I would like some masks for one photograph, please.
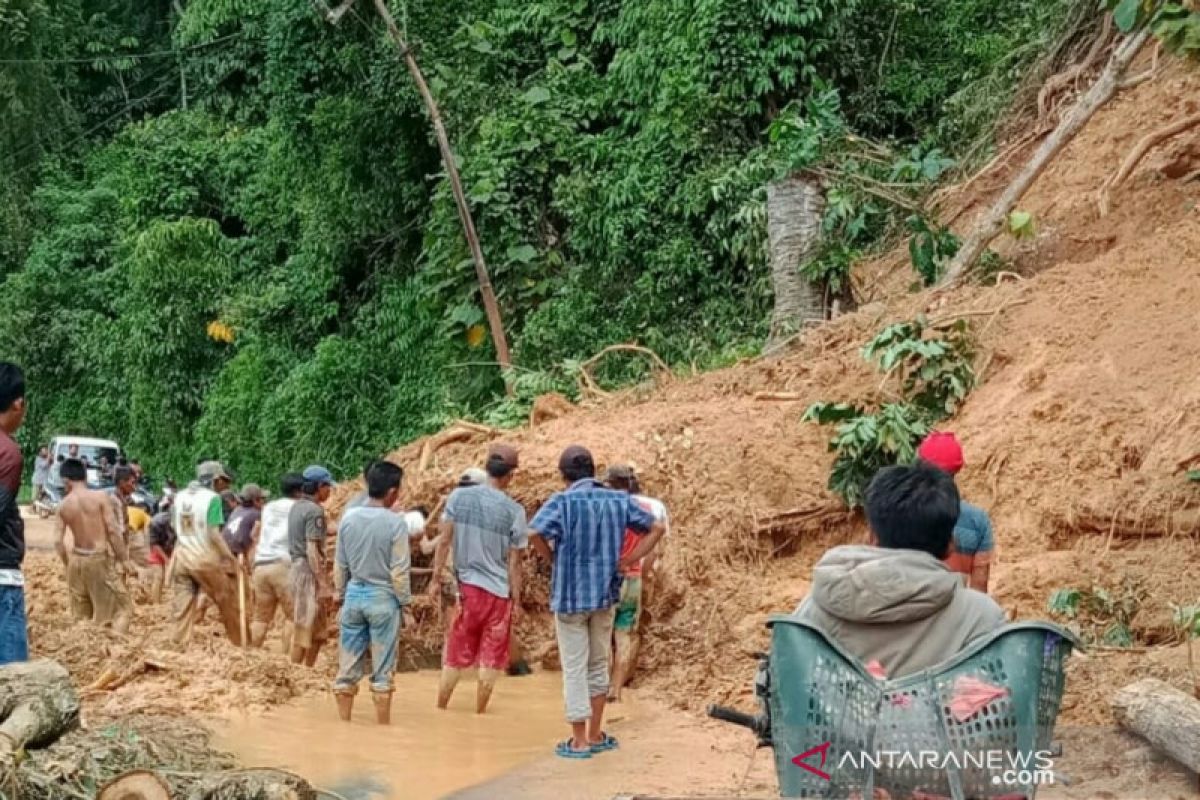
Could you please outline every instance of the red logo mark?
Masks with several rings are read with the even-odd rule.
[[[825,766],[828,751],[832,743],[827,741],[804,752],[796,756],[792,760],[793,764],[827,781],[831,780],[831,775],[818,768],[812,766],[805,762],[809,757],[820,754],[820,767]]]

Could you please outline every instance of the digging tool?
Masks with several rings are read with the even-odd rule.
[[[246,609],[246,588],[245,583],[246,575],[244,554],[238,554],[237,559],[238,596],[240,631],[242,647],[245,648],[249,646],[248,627]]]

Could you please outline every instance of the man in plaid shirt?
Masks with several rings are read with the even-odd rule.
[[[530,522],[531,544],[539,554],[553,563],[550,607],[555,616],[556,630],[562,668],[567,719],[572,728],[572,737],[556,745],[556,754],[568,758],[583,758],[617,748],[617,741],[602,730],[602,719],[609,686],[609,662],[615,606],[620,595],[621,571],[644,558],[654,549],[666,528],[635,502],[628,493],[611,490],[595,479],[595,465],[589,450],[575,444],[563,451],[558,466],[567,488],[551,497]],[[626,529],[643,536],[642,542],[622,559],[620,554]]]

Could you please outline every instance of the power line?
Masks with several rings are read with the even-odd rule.
[[[168,56],[177,56],[181,53],[194,51],[212,46],[241,36],[241,31],[206,42],[169,50],[152,51],[140,53],[98,55],[88,58],[34,59],[0,59],[0,64],[92,64],[98,61],[130,59],[137,60]]]

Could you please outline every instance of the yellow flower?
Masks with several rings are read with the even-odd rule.
[[[235,332],[230,326],[218,320],[214,320],[209,323],[206,328],[207,334],[212,340],[229,344],[235,340]]]
[[[486,339],[486,328],[481,324],[476,324],[469,327],[466,332],[466,338],[468,345],[472,348],[476,348],[482,345]]]

